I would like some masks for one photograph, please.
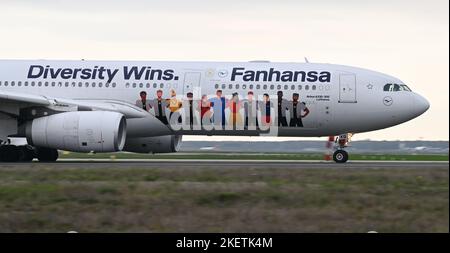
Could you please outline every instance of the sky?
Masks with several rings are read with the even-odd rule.
[[[449,140],[449,0],[383,0],[371,1],[349,0],[313,0],[309,1],[293,0],[276,1],[262,0],[183,1],[179,0],[150,1],[88,0],[0,0],[0,59],[79,59],[102,60],[134,60],[239,61],[260,60],[302,62],[306,56],[310,62],[334,63],[366,68],[382,72],[399,78],[415,91],[427,98],[431,105],[430,109],[423,115],[406,123],[382,130],[354,135],[354,140]],[[188,137],[184,140],[234,140],[234,137]],[[239,140],[274,140],[268,139],[239,137]],[[291,140],[297,138],[281,138],[277,140]]]

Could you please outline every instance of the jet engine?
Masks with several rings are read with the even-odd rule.
[[[125,146],[123,150],[125,151],[139,153],[168,153],[175,152],[179,151],[181,145],[182,139],[182,135],[167,135],[163,136],[154,137],[134,138],[127,138]]]
[[[99,111],[75,111],[73,112],[66,112],[38,118],[28,122],[25,129],[25,133],[28,144],[33,146],[57,149],[76,152],[114,152],[123,150],[126,139],[126,121],[125,116],[117,112]]]

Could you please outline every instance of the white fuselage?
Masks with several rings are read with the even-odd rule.
[[[370,131],[397,125],[416,117],[428,109],[429,104],[423,97],[411,91],[397,78],[365,69],[331,64],[301,63],[240,62],[160,62],[106,61],[42,61],[2,60],[0,64],[0,91],[8,91],[43,96],[47,98],[67,99],[85,101],[116,101],[135,105],[140,99],[140,91],[146,91],[148,102],[155,99],[157,90],[162,90],[164,99],[169,99],[171,90],[176,91],[176,98],[183,103],[188,92],[192,92],[194,101],[200,101],[202,95],[206,95],[209,101],[213,101],[218,89],[222,90],[224,96],[228,101],[234,92],[238,94],[237,107],[226,105],[224,118],[227,124],[236,119],[232,110],[240,118],[238,124],[244,124],[246,115],[244,105],[249,91],[253,92],[255,101],[263,101],[265,92],[269,95],[273,105],[269,114],[273,117],[272,125],[276,127],[278,114],[277,101],[277,92],[282,91],[286,104],[290,105],[294,93],[299,93],[299,102],[305,105],[295,110],[308,109],[309,114],[302,119],[302,127],[291,126],[277,128],[276,136],[323,136]],[[203,129],[180,128],[179,134],[236,135],[259,135],[258,131],[235,130],[235,129],[207,131]],[[144,127],[137,127],[132,136],[151,136]],[[293,115],[292,106],[290,110],[284,108],[288,125]],[[260,121],[264,113],[259,105],[254,116]],[[11,108],[2,108],[0,104],[0,113],[10,114]],[[164,108],[166,117],[170,116],[170,108]],[[187,111],[180,110],[181,115],[185,118]],[[148,112],[155,115],[155,106]],[[306,112],[301,111],[300,118]],[[214,113],[214,106],[209,110]]]

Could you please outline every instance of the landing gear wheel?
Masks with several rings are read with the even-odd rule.
[[[34,158],[35,157],[34,150],[31,148],[27,146],[23,146],[19,147],[19,149],[20,156],[19,157],[19,161],[24,162],[31,162]]]
[[[37,159],[41,162],[55,162],[58,158],[58,152],[56,149],[44,148],[37,148]]]
[[[333,160],[337,163],[343,163],[347,162],[348,158],[348,153],[346,151],[342,150],[336,150],[333,155]]]
[[[13,145],[3,145],[5,146],[0,146],[0,161],[3,162],[15,162],[19,161],[20,157],[20,151],[18,147]]]

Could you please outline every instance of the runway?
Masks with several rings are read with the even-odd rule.
[[[258,168],[265,169],[269,168],[314,169],[373,169],[402,168],[409,169],[413,168],[420,169],[436,169],[449,168],[449,161],[440,162],[418,161],[350,161],[344,164],[338,164],[333,162],[321,161],[310,161],[304,160],[300,161],[286,160],[220,160],[188,159],[179,160],[169,159],[122,159],[118,160],[104,159],[63,159],[53,163],[42,163],[38,162],[24,163],[0,163],[0,168],[37,168],[41,167],[50,168],[120,168],[179,168],[209,168],[213,169],[218,168]]]

